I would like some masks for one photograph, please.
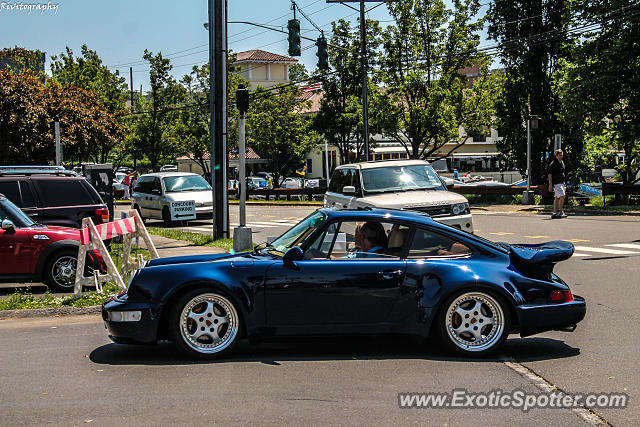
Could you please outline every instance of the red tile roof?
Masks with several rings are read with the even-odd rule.
[[[237,53],[236,59],[236,63],[247,62],[281,63],[296,63],[299,61],[294,58],[260,50],[256,49]]]

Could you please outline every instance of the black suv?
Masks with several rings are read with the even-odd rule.
[[[109,211],[100,196],[84,177],[78,175],[74,172],[65,170],[61,167],[5,166],[0,166],[0,192],[20,208],[36,222],[48,225],[55,225],[79,228],[84,217],[91,217],[96,224],[109,221]]]

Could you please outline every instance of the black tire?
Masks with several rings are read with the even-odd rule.
[[[452,352],[469,357],[483,356],[494,352],[502,346],[508,337],[511,322],[510,313],[510,308],[502,298],[484,290],[466,290],[455,294],[446,300],[439,311],[436,320],[436,327],[442,343]]]
[[[241,318],[238,310],[230,298],[216,290],[204,288],[197,288],[182,294],[171,308],[169,315],[169,335],[175,346],[183,353],[191,358],[204,359],[213,359],[223,357],[231,352],[239,340],[241,328]]]
[[[138,213],[143,223],[147,222],[146,221],[146,218],[143,217],[141,213],[141,211],[139,205],[135,204],[134,207],[134,208]]]
[[[165,225],[168,226],[172,225],[171,215],[168,207],[166,206],[164,206],[162,210],[162,218],[164,222]]]
[[[52,292],[74,292],[77,264],[77,249],[64,249],[56,252],[49,257],[46,262],[43,273],[43,278],[45,283]]]

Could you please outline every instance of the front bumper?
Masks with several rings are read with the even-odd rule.
[[[159,324],[159,309],[154,305],[147,303],[132,303],[111,299],[103,304],[102,309],[102,317],[111,340],[117,343],[126,343],[151,344],[157,342],[157,335]],[[113,321],[110,312],[130,312],[133,311],[141,311],[140,321]]]
[[[540,305],[521,305],[516,308],[519,319],[520,327],[520,335],[523,337],[547,331],[554,330],[569,329],[584,319],[586,312],[586,303],[583,297],[574,295],[574,301],[565,303]]]
[[[472,214],[463,214],[465,215],[449,216],[445,216],[439,217],[437,216],[433,217],[434,220],[441,223],[458,228],[466,232],[473,233],[474,230],[473,225]]]

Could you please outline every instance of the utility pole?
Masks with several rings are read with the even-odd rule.
[[[526,170],[527,180],[527,189],[523,195],[522,204],[528,205],[534,203],[534,195],[531,189],[531,128],[537,129],[539,125],[540,116],[534,115],[527,115],[527,166]]]
[[[130,67],[130,96],[131,112],[135,111],[134,110],[134,95],[133,78],[133,74],[132,67]],[[132,156],[133,168],[136,169],[137,165],[136,157],[135,152]]]
[[[368,91],[367,84],[368,80],[367,63],[366,38],[365,0],[360,0],[360,27],[361,49],[362,86],[363,108],[363,133],[365,148],[365,161],[369,161],[369,140],[368,117]]]
[[[213,238],[218,239],[228,237],[228,201],[226,197],[227,188],[226,179],[227,148],[226,133],[226,62],[227,58],[226,41],[226,0],[208,0],[209,58],[210,84],[210,126],[211,148],[211,169],[213,212]]]

